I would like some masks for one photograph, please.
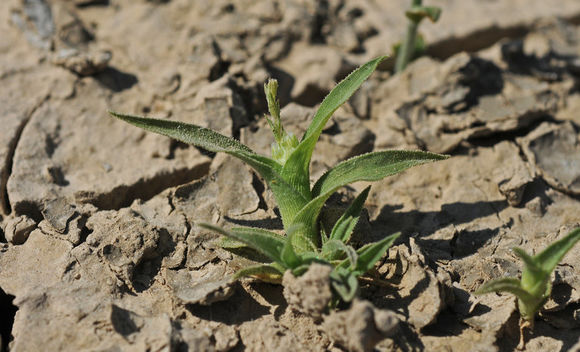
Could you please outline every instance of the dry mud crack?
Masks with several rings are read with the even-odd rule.
[[[18,351],[75,351],[79,350],[164,351],[512,351],[518,342],[516,301],[509,295],[473,296],[473,292],[487,279],[520,274],[520,263],[510,249],[515,245],[536,252],[580,223],[580,4],[575,0],[561,0],[557,6],[545,1],[431,1],[444,8],[441,22],[420,27],[430,50],[395,77],[388,61],[329,122],[313,155],[312,174],[314,179],[341,160],[377,149],[420,149],[452,155],[447,161],[422,166],[372,185],[365,218],[353,240],[360,245],[401,230],[403,235],[361,286],[360,298],[347,310],[324,312],[328,291],[323,277],[307,278],[321,294],[306,308],[295,309],[303,282],[294,278],[297,289],[284,292],[281,286],[249,281],[233,282],[232,273],[249,263],[219,248],[217,235],[195,225],[200,222],[282,229],[273,196],[252,171],[234,158],[213,154],[126,126],[106,115],[107,108],[200,124],[239,139],[260,154],[269,154],[272,139],[262,116],[267,110],[261,86],[269,76],[279,79],[283,121],[288,130],[301,136],[322,97],[352,69],[371,58],[388,53],[405,31],[404,3],[363,0],[319,1],[117,1],[7,0],[0,3],[0,350]],[[553,293],[528,340],[527,351],[580,351],[580,249],[576,247],[555,270]],[[340,191],[329,208],[343,206],[367,185],[361,183]]]

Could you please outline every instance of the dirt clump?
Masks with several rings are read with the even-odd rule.
[[[296,277],[289,271],[285,272],[282,283],[284,287],[284,297],[290,308],[297,311],[319,320],[327,310],[332,297],[330,275],[332,268],[331,266],[313,263],[303,275]]]
[[[370,302],[362,300],[355,299],[352,303],[350,308],[344,311],[334,312],[324,318],[323,327],[325,331],[335,343],[345,348],[350,351],[359,352],[365,352],[372,351],[378,342],[387,337],[391,337],[397,332],[398,324],[398,319],[392,311],[377,309]]]

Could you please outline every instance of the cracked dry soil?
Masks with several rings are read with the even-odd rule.
[[[184,0],[2,0],[0,4],[0,346],[2,350],[19,351],[512,351],[518,342],[516,303],[510,295],[471,295],[484,281],[505,275],[519,275],[521,266],[509,248],[517,245],[533,253],[580,224],[580,2],[560,0],[558,6],[542,1],[429,1],[444,8],[440,22],[420,27],[430,49],[401,75],[390,75],[390,60],[335,114],[317,145],[312,166],[313,179],[340,160],[369,151],[390,148],[422,149],[452,155],[448,160],[416,168],[374,184],[354,240],[358,246],[401,230],[403,235],[375,269],[376,280],[363,280],[360,298],[347,310],[308,317],[294,308],[293,294],[328,293],[323,277],[299,279],[319,286],[283,293],[282,287],[248,280],[233,282],[229,275],[248,263],[216,246],[217,236],[194,225],[201,220],[227,226],[242,225],[282,229],[271,193],[251,170],[235,159],[202,151],[137,129],[106,116],[107,109],[175,119],[206,126],[239,139],[260,153],[268,153],[272,139],[262,116],[267,110],[261,86],[269,76],[279,79],[283,119],[287,129],[301,136],[321,99],[345,74],[369,59],[389,52],[405,31],[404,1],[338,0],[241,0],[201,2]],[[555,270],[553,294],[528,337],[527,351],[580,351],[580,249],[577,245]],[[366,184],[361,183],[339,191],[328,207],[344,207]]]

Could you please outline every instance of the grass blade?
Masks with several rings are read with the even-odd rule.
[[[351,158],[340,163],[320,177],[315,184],[312,191],[313,198],[329,192],[332,193],[342,186],[359,181],[376,181],[388,176],[399,173],[411,167],[434,161],[447,159],[447,156],[428,152],[418,151],[391,150],[389,151],[373,152]]]
[[[227,231],[219,227],[205,223],[198,223],[199,226],[219,233],[223,235],[244,243],[251,248],[264,255],[273,261],[282,263],[281,256],[281,252],[285,241],[277,235],[273,236],[271,232],[266,230],[255,228],[244,228],[241,230],[233,230]]]
[[[344,243],[348,243],[356,225],[358,222],[362,209],[367,198],[370,190],[370,185],[362,191],[345,212],[339,219],[335,224],[331,232],[330,239],[338,240]]]

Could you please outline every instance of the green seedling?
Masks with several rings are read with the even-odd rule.
[[[405,13],[409,21],[404,41],[396,50],[397,53],[395,65],[395,72],[398,73],[402,72],[417,53],[423,50],[425,45],[422,37],[418,35],[417,31],[420,23],[424,18],[429,18],[432,22],[436,22],[439,18],[442,10],[438,7],[430,6],[422,6],[422,0],[412,0],[411,8]]]
[[[551,244],[541,252],[533,256],[528,255],[522,248],[513,248],[513,252],[524,261],[524,267],[520,281],[515,278],[507,277],[494,280],[486,283],[475,292],[475,294],[482,294],[494,292],[508,292],[514,294],[518,300],[518,308],[521,316],[520,323],[520,339],[518,348],[523,349],[525,345],[524,332],[524,328],[528,327],[533,330],[534,319],[536,314],[543,306],[550,297],[552,286],[550,280],[551,274],[557,265],[571,248],[580,240],[580,228],[576,228],[563,238]]]
[[[379,57],[359,67],[335,87],[322,102],[307,130],[300,140],[284,130],[280,117],[280,108],[277,98],[277,82],[271,79],[265,86],[266,96],[271,117],[267,119],[274,135],[271,158],[257,154],[238,141],[202,127],[175,121],[147,118],[110,112],[113,116],[136,126],[215,152],[224,152],[240,159],[253,168],[266,182],[274,194],[282,219],[285,235],[257,228],[239,227],[227,231],[208,224],[198,224],[226,236],[222,242],[222,247],[255,260],[261,260],[264,264],[241,269],[235,277],[253,276],[268,282],[280,282],[284,272],[289,269],[296,275],[303,274],[312,262],[328,263],[334,267],[331,276],[332,288],[345,301],[351,301],[358,289],[357,278],[374,266],[399,234],[394,234],[374,243],[368,244],[357,250],[348,244],[369,191],[369,187],[363,191],[335,224],[328,236],[319,224],[319,215],[326,201],[339,188],[357,181],[376,181],[414,166],[447,158],[442,155],[420,151],[384,151],[368,153],[343,161],[328,171],[311,186],[309,169],[311,157],[316,143],[325,125],[335,111],[344,104],[377,67],[384,57]]]

